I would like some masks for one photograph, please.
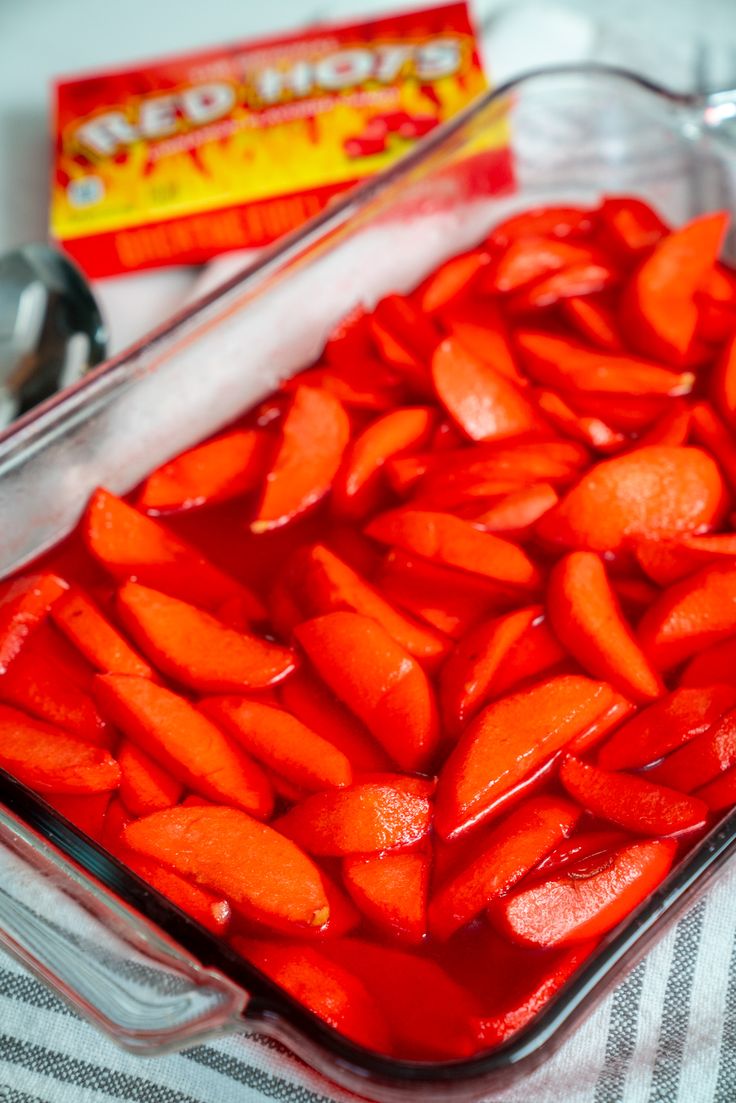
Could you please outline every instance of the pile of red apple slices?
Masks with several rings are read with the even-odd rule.
[[[349,1039],[386,1054],[425,1061],[464,1057],[504,1041],[529,1022],[609,933],[663,881],[676,859],[736,802],[736,446],[736,277],[719,258],[727,217],[713,213],[674,231],[641,200],[608,198],[596,208],[558,207],[525,212],[500,223],[476,249],[448,260],[410,295],[393,294],[339,324],[318,361],[226,431],[163,465],[126,501],[100,488],[71,539],[0,590],[0,764]]]

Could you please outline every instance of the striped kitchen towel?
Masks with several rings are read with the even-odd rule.
[[[548,1063],[510,1089],[486,1096],[489,1103],[688,1103],[734,1103],[736,1096],[736,870],[724,876],[643,960]],[[58,998],[11,959],[0,954],[0,1103],[249,1103],[326,1103],[356,1099],[318,1076],[269,1038],[245,1033],[161,1058],[139,1058],[125,1053],[75,1015]]]

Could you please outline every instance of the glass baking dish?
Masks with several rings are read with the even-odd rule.
[[[673,94],[627,72],[599,67],[564,68],[535,72],[487,95],[427,139],[399,165],[350,193],[239,276],[121,356],[0,434],[0,578],[27,563],[70,531],[95,485],[126,493],[152,468],[221,427],[315,357],[334,323],[359,301],[370,306],[389,291],[407,291],[444,258],[471,245],[508,212],[551,201],[595,202],[603,193],[640,195],[676,224],[708,208],[733,208],[736,189],[736,92],[689,96]],[[502,1047],[469,1060],[429,1064],[377,1057],[338,1035],[87,838],[32,792],[0,770],[0,942],[119,1043],[134,1052],[153,1053],[183,1047],[212,1034],[246,1028],[268,1033],[335,1082],[375,1100],[423,1099],[472,1100],[512,1082],[540,1064],[709,883],[736,851],[736,813],[726,818],[683,860],[652,898],[610,935],[534,1021]],[[506,131],[514,178],[510,184],[504,152],[487,153],[487,135]]]

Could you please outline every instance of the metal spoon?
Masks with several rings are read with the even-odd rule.
[[[6,425],[20,414],[76,380],[87,370],[104,359],[107,347],[107,332],[99,307],[84,276],[68,258],[51,246],[33,243],[0,255],[0,426]]]

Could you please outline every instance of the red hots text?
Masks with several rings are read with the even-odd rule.
[[[137,141],[161,139],[225,119],[238,104],[254,110],[316,95],[335,94],[374,82],[380,85],[389,85],[399,79],[413,78],[422,83],[429,83],[457,73],[463,64],[462,42],[458,37],[447,36],[422,43],[393,43],[342,49],[313,60],[301,59],[286,67],[267,67],[245,75],[241,81],[220,80],[197,84],[176,91],[142,97],[122,107],[103,111],[81,122],[72,132],[71,141],[78,148],[97,157],[111,156]]]

